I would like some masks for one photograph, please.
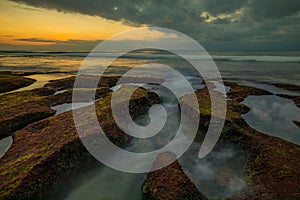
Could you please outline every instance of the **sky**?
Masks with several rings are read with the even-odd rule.
[[[300,49],[300,0],[151,0],[50,0],[0,0],[0,50],[27,50],[58,51],[89,51],[100,42],[120,32],[140,27],[154,26],[172,29],[184,33],[196,40],[208,50],[277,50]],[[127,40],[144,40],[143,35]],[[164,39],[163,34],[155,32],[152,34]]]

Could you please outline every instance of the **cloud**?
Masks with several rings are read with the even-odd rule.
[[[80,40],[72,39],[65,41],[59,40],[55,40],[36,38],[22,38],[18,39],[14,39],[17,41],[23,41],[35,43],[38,45],[26,44],[17,44],[0,43],[0,49],[11,50],[15,50],[17,45],[18,50],[43,51],[89,51],[92,49],[102,41],[100,40]]]
[[[32,6],[41,8],[52,9],[62,12],[68,12],[96,16],[118,21],[135,26],[145,25],[165,27],[177,30],[189,35],[204,44],[212,46],[228,45],[227,47],[256,45],[258,49],[269,46],[274,46],[274,42],[278,44],[287,44],[291,43],[300,46],[300,27],[299,23],[300,19],[300,0],[243,0],[163,0],[116,0],[112,1],[98,0],[50,0],[12,0],[12,1],[24,3]]]
[[[283,0],[256,0],[252,1],[248,1],[250,2],[248,6],[249,8],[250,14],[255,18],[253,19],[259,20],[271,18],[282,18],[295,14],[300,11],[300,1],[298,0],[287,0],[289,1]]]
[[[47,39],[35,38],[19,38],[14,40],[17,41],[29,42],[38,43],[61,43],[66,41],[54,40]]]
[[[14,7],[18,8],[31,11],[42,11],[42,9],[33,8],[33,7],[20,6],[16,6]]]

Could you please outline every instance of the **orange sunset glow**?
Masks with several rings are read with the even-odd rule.
[[[65,13],[56,11],[33,7],[4,0],[0,2],[0,43],[4,44],[25,45],[49,45],[61,42],[66,42],[69,40],[102,40],[122,31],[128,30],[134,28],[119,22],[98,17],[90,16],[73,13]],[[39,38],[41,41],[26,41],[26,38]]]

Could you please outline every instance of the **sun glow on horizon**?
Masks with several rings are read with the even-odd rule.
[[[41,9],[5,0],[0,2],[0,21],[1,25],[0,30],[0,43],[16,45],[49,45],[72,40],[82,40],[86,41],[97,40],[103,40],[117,33],[135,28],[122,23],[95,16],[90,16],[74,13],[64,13],[53,10]]]

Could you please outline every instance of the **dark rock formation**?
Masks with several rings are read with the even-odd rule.
[[[0,199],[43,199],[47,196],[53,187],[60,187],[71,177],[79,171],[85,168],[95,161],[82,144],[76,131],[73,119],[72,110],[31,124],[24,128],[14,133],[14,143],[4,156],[0,161]],[[110,94],[95,104],[97,116],[102,127],[107,137],[115,144],[121,146],[129,143],[131,138],[120,130],[115,123],[111,114]],[[158,96],[144,89],[140,88],[133,95],[130,101],[130,111],[133,117],[139,115],[141,111],[146,111],[151,105],[159,102]],[[82,118],[81,126],[84,126],[89,120],[90,113],[88,107],[82,107],[80,111]],[[94,127],[86,126],[87,130],[91,135],[95,133]],[[122,89],[116,94],[122,96]],[[120,98],[118,103],[122,103],[122,98]]]
[[[73,88],[76,77],[73,76],[68,78],[50,81],[50,83],[46,84],[45,87],[52,88],[53,88],[57,91],[60,90],[69,89]],[[146,82],[155,83],[160,83],[163,81],[162,79],[146,77],[129,77],[123,76],[122,79],[127,81],[125,82],[128,83],[148,83]],[[102,76],[99,81],[97,87],[111,87],[116,85],[121,76]],[[92,76],[83,75],[79,77],[81,84],[81,88],[88,88],[95,87],[94,84],[95,80],[98,80],[98,77]]]
[[[38,94],[37,90],[19,92],[2,95],[0,97],[0,138],[6,136],[19,129],[24,127],[29,124],[36,121],[46,118],[55,114],[55,111],[51,109],[45,97]]]
[[[295,123],[300,129],[300,122],[298,121],[293,121],[294,125]]]
[[[281,88],[291,91],[300,91],[300,86],[287,84],[272,84],[279,88]]]
[[[246,106],[239,103],[245,99],[248,95],[264,95],[269,93],[252,87],[242,86],[238,86],[237,84],[225,83],[232,88],[227,94],[230,100],[227,101],[227,114],[224,128],[223,129],[220,142],[224,141],[236,144],[245,149],[248,155],[245,171],[247,175],[249,190],[236,195],[229,199],[300,199],[300,180],[299,182],[300,172],[299,168],[300,164],[300,146],[289,142],[282,139],[263,134],[249,127],[240,114],[247,112]],[[188,94],[181,99],[181,104],[189,109],[187,114],[192,119],[195,114],[201,114],[200,129],[207,130],[211,114],[210,111],[210,100],[207,87],[196,92],[200,106],[200,110],[195,109],[195,106],[190,103]]]
[[[72,103],[72,91],[75,79],[75,77],[71,77],[52,81],[41,88],[40,88],[29,91],[18,92],[0,95],[0,138],[7,136],[33,122],[46,118],[55,114],[55,111],[51,109],[51,106],[58,105],[65,103]],[[83,76],[82,78],[86,84],[86,88],[80,88],[82,97],[82,102],[91,101],[94,99],[87,99],[89,92],[96,90],[95,100],[103,97],[111,91],[107,86],[111,87],[119,80],[120,76],[103,76],[100,81],[97,89],[91,88],[90,83],[96,78],[92,76]],[[128,82],[139,83],[144,81],[157,82],[163,81],[161,80],[153,78],[140,78],[128,77]],[[67,89],[70,91],[56,95],[53,95],[56,91]],[[21,76],[13,75],[20,78],[22,78]]]
[[[26,78],[24,77],[2,72],[1,74],[0,72],[0,93],[8,92],[19,88],[28,86],[35,82],[35,80],[34,79]]]

